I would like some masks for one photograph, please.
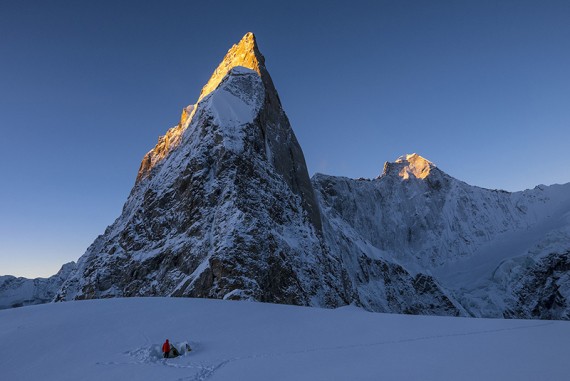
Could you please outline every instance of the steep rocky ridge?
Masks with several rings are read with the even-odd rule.
[[[321,220],[302,153],[284,112],[253,35],[248,33],[226,56],[202,91],[197,104],[185,110],[179,124],[168,132],[144,159],[135,185],[123,209],[122,215],[91,246],[78,262],[78,269],[62,288],[57,300],[122,296],[161,295],[251,299],[295,304],[338,305],[348,303],[343,286],[336,281],[342,270],[329,256],[321,237]]]

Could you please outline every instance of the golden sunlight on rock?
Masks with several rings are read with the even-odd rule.
[[[260,66],[264,64],[258,60],[264,60],[258,50],[255,38],[252,32],[248,32],[241,40],[238,44],[233,45],[231,49],[227,53],[223,60],[214,72],[208,82],[203,88],[200,94],[199,101],[216,89],[219,84],[228,72],[233,68],[237,66],[241,66],[256,71],[261,77]]]
[[[261,68],[264,63],[264,59],[258,49],[254,34],[249,31],[241,40],[238,44],[233,45],[202,90],[197,103],[214,90],[216,89],[222,80],[231,69],[237,66],[241,66],[256,71],[261,77]],[[170,151],[178,145],[184,132],[190,123],[195,112],[197,105],[191,105],[183,110],[179,124],[167,131],[165,135],[159,138],[158,142],[154,149],[148,152],[143,159],[137,177],[137,182],[146,177],[154,167],[166,157]]]
[[[146,154],[141,163],[137,177],[137,182],[148,175],[153,167],[158,163],[175,147],[179,144],[182,136],[189,124],[196,109],[195,105],[190,105],[183,109],[179,124],[173,128],[169,129],[165,135],[160,137],[156,146]]]
[[[403,156],[396,160],[396,163],[407,164],[399,171],[399,176],[405,179],[409,179],[411,174],[412,175],[417,178],[422,179],[426,178],[429,174],[431,170],[435,165],[429,161],[415,153]]]

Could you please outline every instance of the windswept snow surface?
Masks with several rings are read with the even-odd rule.
[[[570,323],[562,321],[505,320],[418,316],[372,313],[353,307],[346,307],[334,310],[245,302],[200,299],[156,298],[134,298],[66,302],[0,311],[0,380],[46,380],[218,380],[439,380],[567,380],[570,369],[567,354],[570,350]],[[173,344],[189,343],[193,351],[175,359],[161,359],[160,346],[167,337]]]

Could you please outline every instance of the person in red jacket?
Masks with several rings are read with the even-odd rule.
[[[162,350],[164,358],[168,358],[169,356],[170,348],[170,344],[168,339],[166,339],[166,340],[162,347]]]

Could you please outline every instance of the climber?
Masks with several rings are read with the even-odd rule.
[[[162,350],[164,358],[168,358],[171,349],[170,344],[168,339],[166,339],[166,340],[162,347]]]

